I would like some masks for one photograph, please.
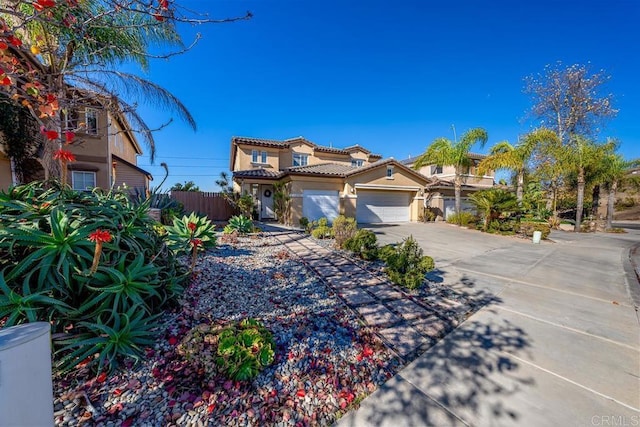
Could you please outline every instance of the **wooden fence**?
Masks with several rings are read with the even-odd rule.
[[[221,193],[207,192],[171,191],[171,198],[183,204],[185,213],[195,212],[201,214],[207,215],[208,218],[213,221],[225,221],[237,213],[235,209],[228,202]]]

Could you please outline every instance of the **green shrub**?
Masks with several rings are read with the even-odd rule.
[[[333,235],[335,239],[335,243],[338,248],[343,248],[346,241],[354,236],[358,230],[357,225],[355,218],[347,217],[340,215],[334,219],[332,227]]]
[[[89,358],[89,366],[101,370],[114,368],[122,355],[140,359],[143,347],[151,343],[157,323],[156,315],[178,298],[187,274],[158,231],[158,223],[148,216],[149,199],[136,205],[127,194],[115,191],[76,192],[67,187],[46,189],[43,184],[38,182],[12,188],[8,193],[0,193],[0,323],[6,327],[26,322],[45,321],[52,325],[56,369],[69,370],[82,360]]]
[[[389,258],[390,257],[396,253],[396,245],[388,244],[384,246],[379,248],[377,254],[379,259],[386,263]]]
[[[419,215],[418,220],[421,222],[431,222],[435,221],[437,215],[436,214],[431,208],[426,207],[422,210],[424,211]]]
[[[378,256],[378,251],[377,238],[374,232],[364,229],[359,229],[355,235],[345,241],[344,248],[352,252],[366,260],[375,260]]]
[[[538,222],[534,222],[522,221],[518,228],[518,232],[528,237],[532,237],[535,230],[536,231],[541,231],[542,235],[542,239],[546,239],[550,233],[551,227],[547,224]]]
[[[329,222],[327,218],[323,217],[315,221],[312,221],[310,225],[311,230],[311,234],[314,238],[319,239],[329,239],[333,237],[333,229],[329,226]]]
[[[605,229],[605,232],[610,233],[626,233],[625,229],[617,227],[615,227],[611,228]]]
[[[390,278],[393,282],[411,289],[417,288],[423,284],[425,274],[434,269],[434,262],[432,258],[428,256],[423,256],[423,252],[411,235],[399,245],[395,247],[393,251],[386,249],[384,254],[386,266],[385,270]]]
[[[317,239],[329,239],[333,237],[333,230],[332,228],[325,225],[321,225],[316,228],[313,229],[311,233],[312,236]]]
[[[301,217],[299,221],[299,224],[301,228],[307,232],[309,231],[309,227],[310,223],[309,219],[306,217]]]
[[[220,372],[231,379],[239,381],[247,381],[257,376],[263,368],[269,365],[274,361],[275,345],[272,335],[259,321],[250,318],[226,327],[215,325],[199,325],[189,331],[178,347],[178,352],[189,361],[205,371],[205,375],[210,378],[216,373]]]
[[[253,222],[248,218],[239,214],[238,216],[234,216],[229,219],[228,224],[224,228],[223,233],[228,234],[232,233],[236,231],[240,234],[247,234],[253,232]]]
[[[252,217],[256,204],[252,196],[248,194],[244,194],[237,199],[236,205],[242,216],[246,218]]]
[[[463,211],[459,213],[451,215],[446,219],[447,223],[455,224],[459,224],[462,226],[474,226],[478,222],[476,216],[469,212]]]

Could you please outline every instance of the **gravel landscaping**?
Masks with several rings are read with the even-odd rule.
[[[154,347],[146,350],[146,359],[137,365],[127,364],[123,369],[108,376],[102,374],[96,378],[81,368],[68,377],[54,379],[56,425],[311,425],[329,425],[397,372],[402,363],[360,319],[321,281],[271,237],[254,236],[239,239],[237,244],[220,246],[199,259],[194,277],[177,310],[164,314],[162,337]],[[202,323],[226,323],[248,317],[257,318],[272,332],[277,346],[275,362],[252,381],[244,383],[231,381],[220,375],[206,380],[203,370],[189,364],[177,351],[180,341],[191,328]]]

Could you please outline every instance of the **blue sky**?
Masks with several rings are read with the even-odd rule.
[[[283,139],[302,135],[315,143],[337,147],[359,144],[386,157],[401,159],[422,153],[432,140],[442,136],[453,139],[452,124],[459,135],[472,127],[483,127],[489,132],[489,143],[483,148],[475,147],[474,151],[486,152],[490,146],[502,140],[513,141],[536,125],[525,115],[532,102],[523,92],[524,77],[542,72],[545,65],[559,61],[566,65],[589,63],[592,71],[603,69],[612,77],[606,89],[614,95],[619,114],[603,130],[600,138],[613,137],[622,141],[621,152],[628,158],[640,158],[640,124],[639,44],[640,1],[618,1],[571,0],[523,2],[467,0],[451,1],[404,0],[388,1],[324,1],[282,0],[179,1],[183,5],[218,18],[244,14],[249,9],[255,17],[238,23],[180,28],[187,44],[198,31],[203,37],[192,51],[165,61],[154,61],[146,77],[172,91],[187,105],[199,124],[195,133],[177,120],[156,135],[157,151],[156,166],[151,166],[147,156],[139,158],[139,165],[154,174],[156,186],[162,178],[160,162],[168,163],[171,173],[165,186],[193,179],[204,191],[216,191],[219,172],[228,170],[231,136]],[[171,113],[144,105],[140,112],[152,126],[171,118]]]

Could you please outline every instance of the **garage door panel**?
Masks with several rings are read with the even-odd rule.
[[[303,216],[307,218],[311,221],[324,217],[331,221],[337,217],[339,213],[339,191],[309,190],[303,190]]]
[[[408,222],[410,219],[410,193],[397,191],[367,191],[359,190],[358,195],[356,209],[356,215],[358,223]]]

